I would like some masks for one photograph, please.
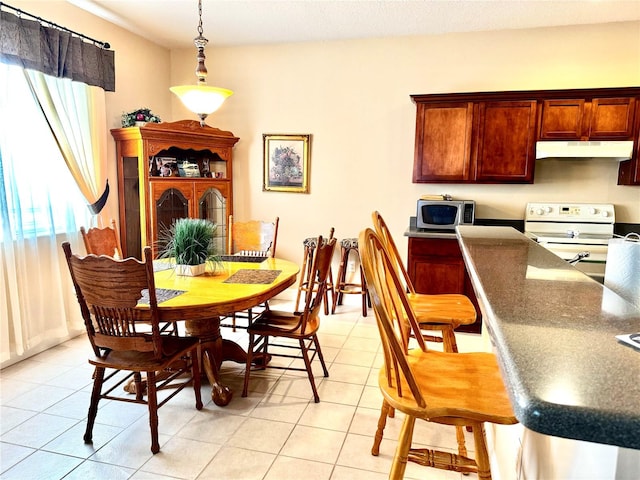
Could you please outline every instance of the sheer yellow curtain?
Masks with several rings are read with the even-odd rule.
[[[23,69],[0,63],[0,165],[0,360],[3,367],[46,349],[82,332],[83,325],[70,277],[60,245],[65,239],[71,242],[75,251],[83,251],[78,227],[91,223],[90,212],[65,162],[27,82]],[[75,108],[87,110],[88,102],[77,101],[70,107],[59,107],[72,112]],[[90,137],[76,137],[73,132],[74,144],[91,143]],[[84,84],[75,92],[81,99]],[[65,79],[57,79],[63,82],[72,82]],[[91,167],[81,167],[92,172]]]
[[[107,152],[105,98],[105,92],[101,88],[88,86],[82,83],[59,79],[31,70],[25,70],[25,74],[34,95],[45,117],[67,166],[88,204],[94,204],[103,193],[107,180]],[[97,224],[106,225],[109,219],[98,213]]]

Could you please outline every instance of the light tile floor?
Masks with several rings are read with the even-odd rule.
[[[315,405],[306,374],[272,369],[252,373],[249,397],[240,397],[245,366],[229,362],[223,365],[223,379],[236,393],[227,407],[218,407],[211,401],[209,384],[203,385],[204,409],[195,410],[192,389],[187,388],[159,410],[160,453],[151,455],[147,410],[146,406],[101,400],[91,446],[82,441],[90,395],[92,369],[86,359],[89,352],[88,340],[81,336],[0,371],[0,478],[8,480],[43,479],[151,479],[374,480],[387,478],[402,419],[401,413],[388,420],[379,457],[373,457],[370,452],[382,401],[377,385],[377,374],[382,360],[373,311],[363,318],[359,305],[344,305],[333,315],[323,317],[320,338],[330,376],[324,379],[317,359],[314,366],[321,402]],[[414,436],[415,444],[456,451],[454,428],[418,422]],[[474,479],[475,475],[467,476],[408,463],[406,479]],[[457,334],[460,351],[478,350],[479,335]],[[223,329],[223,334],[246,347],[246,333]],[[279,302],[275,308],[291,308],[288,302]],[[470,434],[466,445],[473,450],[473,441]]]

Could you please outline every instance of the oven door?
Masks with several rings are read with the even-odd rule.
[[[589,252],[589,256],[573,264],[578,269],[603,284],[608,247],[607,245],[584,244],[564,244],[539,241],[540,244],[548,250],[567,261],[574,259],[580,252]]]

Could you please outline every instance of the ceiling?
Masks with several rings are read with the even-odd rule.
[[[434,34],[589,24],[640,20],[640,0],[373,0],[203,0],[203,29],[210,46],[229,46],[318,41]],[[193,46],[193,38],[197,35],[198,15],[198,0],[65,0],[111,22],[168,48],[179,48]]]

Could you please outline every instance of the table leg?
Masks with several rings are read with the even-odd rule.
[[[198,337],[200,341],[203,369],[212,387],[212,399],[217,406],[225,406],[231,401],[233,394],[232,390],[221,382],[219,371],[219,367],[224,359],[223,353],[223,340],[220,332],[219,317],[216,322],[215,319],[195,320],[189,320],[185,322],[185,326],[187,334]]]

